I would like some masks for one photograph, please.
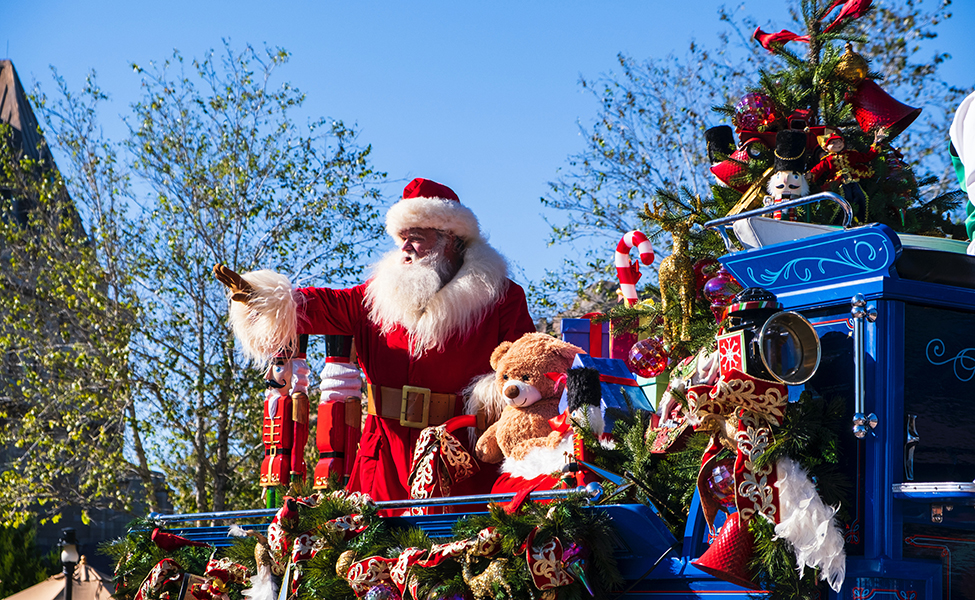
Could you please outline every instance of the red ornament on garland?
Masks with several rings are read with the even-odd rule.
[[[635,343],[629,353],[627,363],[632,372],[644,378],[653,378],[667,369],[669,355],[664,345],[662,338],[648,338]]]
[[[750,92],[742,97],[736,105],[732,122],[737,132],[747,131],[754,132],[765,132],[779,119],[773,100],[767,95],[760,92]]]

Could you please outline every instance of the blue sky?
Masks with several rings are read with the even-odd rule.
[[[577,123],[587,124],[596,116],[597,102],[577,84],[581,75],[591,79],[612,71],[621,52],[640,59],[682,51],[691,39],[713,46],[720,28],[716,8],[739,4],[712,0],[654,1],[649,0],[444,2],[220,1],[16,0],[5,6],[0,48],[12,59],[25,86],[38,81],[51,92],[48,66],[53,64],[75,90],[92,68],[113,102],[101,119],[107,134],[118,138],[124,131],[117,118],[139,94],[139,78],[128,65],[164,60],[177,48],[187,57],[199,56],[228,38],[236,48],[245,44],[281,46],[292,52],[292,61],[278,72],[279,82],[289,81],[308,95],[304,116],[337,118],[359,127],[362,142],[374,145],[373,164],[390,175],[386,196],[395,197],[408,180],[419,175],[449,184],[478,215],[491,240],[522,271],[515,271],[518,280],[538,279],[546,268],[557,268],[566,249],[545,245],[548,234],[539,200],[569,156],[584,148]],[[931,48],[953,53],[948,70],[949,81],[961,86],[973,85],[975,1],[955,0],[954,17]],[[783,1],[750,0],[739,9],[755,17],[767,31],[790,26]]]

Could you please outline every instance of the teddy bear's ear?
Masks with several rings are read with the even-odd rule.
[[[492,353],[489,363],[492,369],[496,371],[500,360],[508,351],[513,344],[513,342],[508,341],[504,341],[496,347],[496,348]]]

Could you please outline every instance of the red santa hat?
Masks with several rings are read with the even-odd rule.
[[[391,207],[386,216],[386,230],[398,242],[403,242],[400,233],[409,228],[431,228],[450,232],[464,240],[480,239],[480,231],[477,219],[471,210],[461,204],[455,192],[445,185],[426,179],[416,178],[404,188],[402,199]]]

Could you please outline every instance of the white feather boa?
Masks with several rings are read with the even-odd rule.
[[[846,566],[843,534],[833,518],[837,509],[824,504],[807,473],[798,463],[786,456],[777,461],[777,473],[781,516],[780,523],[775,526],[776,537],[788,541],[796,554],[799,577],[803,576],[805,567],[820,569],[820,580],[826,580],[834,591],[839,592],[843,584]]]

